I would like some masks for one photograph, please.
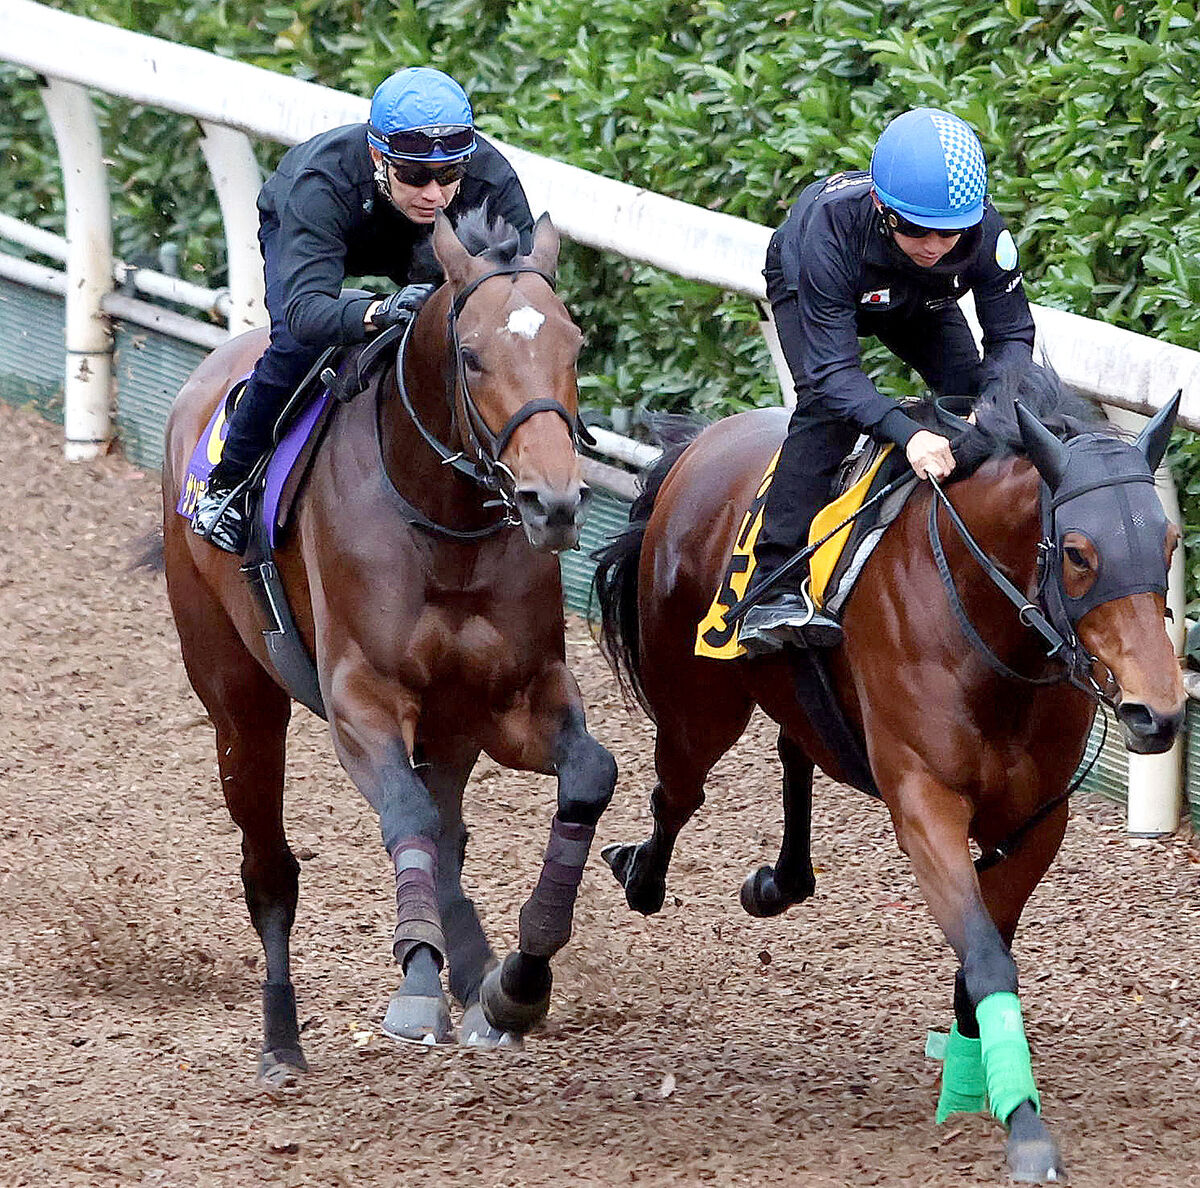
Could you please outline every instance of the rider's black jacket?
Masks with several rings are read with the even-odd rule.
[[[917,266],[892,240],[872,199],[869,173],[845,171],[806,187],[769,244],[764,274],[783,344],[795,376],[798,404],[812,406],[904,445],[918,426],[874,386],[860,365],[860,336],[879,335],[903,357],[898,341],[941,335],[965,337],[967,330],[956,300],[973,290],[986,356],[994,359],[1013,350],[1031,356],[1035,328],[1023,287],[1015,246],[1001,215],[988,203],[981,224],[963,233],[953,250],[932,267]]]
[[[284,315],[289,331],[300,342],[318,347],[366,338],[363,321],[370,297],[341,292],[344,278],[386,276],[399,285],[441,279],[431,252],[416,252],[430,237],[433,225],[418,225],[394,209],[378,191],[366,140],[366,124],[355,124],[324,132],[291,149],[260,191],[258,205],[264,233],[273,232],[279,273],[284,279]],[[453,219],[486,203],[489,220],[501,217],[520,232],[522,252],[530,249],[533,223],[526,197],[515,172],[497,149],[477,134],[477,149],[467,163],[467,172],[446,212]]]

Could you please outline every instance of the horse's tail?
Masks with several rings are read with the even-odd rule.
[[[136,555],[127,568],[131,571],[142,569],[161,574],[165,570],[164,541],[161,529],[155,528],[135,540],[132,547]]]
[[[651,719],[654,715],[643,688],[640,669],[640,624],[638,610],[638,574],[642,545],[658,492],[672,466],[705,425],[691,417],[685,427],[681,425],[682,418],[672,418],[672,441],[640,477],[640,492],[631,507],[628,527],[609,544],[592,552],[592,558],[597,562],[591,592],[600,612],[599,644],[623,691],[633,694]]]

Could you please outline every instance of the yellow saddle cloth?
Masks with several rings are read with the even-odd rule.
[[[706,614],[697,627],[695,654],[706,658],[733,659],[747,654],[738,639],[737,625],[726,622],[728,613],[744,596],[751,583],[755,565],[754,550],[761,529],[765,504],[779,456],[778,450],[767,467],[753,500],[743,518],[718,590]],[[820,510],[812,521],[808,538],[810,544],[821,539],[849,517],[862,506],[881,467],[894,448],[891,444],[882,449],[862,477],[837,498]],[[817,549],[810,561],[810,591],[818,606],[823,604],[827,586],[854,526],[850,521]]]

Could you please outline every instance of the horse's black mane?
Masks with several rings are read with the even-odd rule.
[[[518,231],[501,216],[489,219],[486,205],[466,211],[454,224],[459,240],[472,255],[481,257],[494,264],[503,265],[513,263],[520,254],[520,236]],[[426,237],[417,247],[411,272],[412,276],[427,279],[439,278],[443,275],[441,267],[434,254],[431,239]]]
[[[464,213],[454,226],[460,241],[473,256],[481,256],[493,263],[502,264],[512,263],[519,254],[520,238],[518,230],[500,216],[490,221],[486,205]]]
[[[959,422],[957,434],[953,425],[938,420],[929,402],[907,406],[915,419],[937,432],[950,435],[958,464],[955,479],[966,477],[990,458],[1025,454],[1016,413],[1017,400],[1058,437],[1064,440],[1085,433],[1119,434],[1119,430],[1106,420],[1095,404],[1068,388],[1045,359],[1041,364],[1019,357],[985,362],[982,369],[980,393],[974,404],[975,424],[971,427]]]

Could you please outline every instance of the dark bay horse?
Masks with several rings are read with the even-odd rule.
[[[450,992],[465,1006],[461,1040],[486,1047],[513,1043],[547,1013],[551,984],[550,959],[569,939],[575,899],[596,821],[611,797],[616,764],[588,732],[577,686],[565,663],[563,603],[557,552],[575,545],[588,496],[573,439],[577,426],[576,359],[582,336],[552,288],[560,239],[546,215],[538,222],[529,256],[517,256],[515,232],[476,220],[474,256],[440,213],[431,240],[447,279],[417,316],[401,365],[393,360],[367,390],[337,410],[306,481],[292,530],[275,555],[299,630],[313,658],[337,756],[357,787],[379,815],[383,841],[395,869],[397,918],[393,951],[405,974],[389,1006],[383,1029],[398,1038],[440,1043],[453,1035],[439,971],[447,965]],[[214,723],[222,791],[242,835],[242,876],[250,917],[265,950],[264,1036],[259,1078],[268,1088],[290,1084],[305,1069],[289,967],[289,938],[298,899],[298,868],[283,828],[284,751],[291,701],[272,669],[259,617],[236,558],[199,540],[175,509],[188,458],[216,405],[263,352],[265,335],[251,332],[215,350],[186,382],[169,417],[163,477],[165,562],[169,593],[189,678]],[[520,915],[519,950],[498,967],[460,879],[467,837],[462,814],[463,788],[481,751],[511,768],[557,775],[558,799],[542,874]]]
[[[1020,1013],[1011,945],[1023,907],[1059,849],[1069,814],[1063,794],[1083,754],[1098,697],[1114,705],[1131,751],[1160,752],[1170,747],[1183,720],[1184,693],[1177,661],[1164,627],[1166,573],[1180,531],[1167,521],[1152,486],[1178,404],[1162,409],[1134,444],[1072,418],[1054,375],[1031,365],[996,375],[980,400],[970,438],[988,459],[946,492],[966,528],[1017,592],[1016,606],[990,578],[927,483],[917,490],[868,560],[845,610],[845,643],[828,657],[833,686],[891,816],[899,847],[910,857],[921,890],[960,963],[939,1114],[984,1106],[1009,1128],[1008,1161],[1014,1178],[1045,1183],[1063,1175],[1057,1146],[1043,1122]],[[836,780],[848,775],[798,699],[791,658],[708,660],[694,655],[696,630],[722,578],[735,535],[788,422],[784,410],[760,410],[729,417],[663,457],[648,474],[626,534],[601,554],[596,576],[606,653],[657,724],[652,836],[640,844],[607,847],[605,856],[635,910],[658,911],[676,835],[702,802],[706,774],[742,733],[757,703],[780,725],[778,751],[783,764],[784,833],[778,861],[749,875],[741,899],[752,916],[775,915],[814,893],[809,826],[814,762]],[[1029,625],[1038,616],[1056,626],[1071,672]],[[969,841],[1008,854],[974,865]],[[934,534],[945,554],[946,577],[935,562]]]

